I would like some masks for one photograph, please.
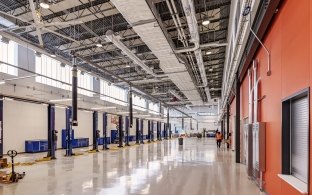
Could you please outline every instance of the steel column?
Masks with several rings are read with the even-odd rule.
[[[47,112],[48,110],[48,152],[47,157],[51,157],[51,159],[56,159],[55,155],[56,145],[56,135],[53,134],[56,134],[55,127],[55,106],[53,104],[49,104],[48,107]]]
[[[236,99],[235,97],[236,103],[236,115],[235,132],[235,143],[236,157],[235,159],[236,163],[240,163],[240,82],[238,74],[236,74]]]
[[[74,55],[73,60],[72,77],[72,126],[78,126],[77,112],[78,106],[77,108],[78,96],[78,88],[77,90],[78,82],[78,72],[76,60],[76,58]]]
[[[129,121],[130,119],[129,124],[130,128],[132,128],[133,124],[133,107],[132,94],[132,90],[130,86],[129,95]]]

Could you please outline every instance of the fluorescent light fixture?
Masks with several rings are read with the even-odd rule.
[[[211,23],[210,22],[210,21],[208,17],[206,16],[203,18],[202,25],[206,26]]]
[[[97,110],[110,109],[115,109],[117,108],[112,106],[110,107],[98,107],[90,108],[93,110]]]
[[[13,101],[14,99],[6,97],[5,97],[4,101],[5,100]]]
[[[210,82],[214,82],[214,80],[210,80]]]
[[[212,68],[210,69],[209,70],[209,71],[213,71],[213,68]]]
[[[137,117],[150,117],[152,115],[134,115]]]
[[[50,100],[50,102],[57,102],[70,101],[73,99],[69,98],[67,99],[60,99]]]
[[[208,51],[207,50],[206,55],[208,55],[212,54],[212,51]]]
[[[40,4],[40,8],[41,7],[45,9],[49,9],[50,6],[48,0],[41,0]]]
[[[117,112],[117,114],[128,114],[130,112],[127,111],[125,112]],[[137,113],[138,112],[133,112],[133,114]]]
[[[54,58],[57,56],[54,54],[49,55]]]
[[[103,47],[103,46],[100,40],[98,40],[97,44],[96,42],[96,47],[100,47],[98,48],[102,47]]]
[[[0,85],[2,85],[6,83],[5,81],[0,81]]]
[[[126,66],[127,68],[131,67],[128,63]]]
[[[59,108],[65,109],[67,107],[63,106],[59,106],[57,105],[54,107]]]

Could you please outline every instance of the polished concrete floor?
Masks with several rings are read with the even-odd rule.
[[[26,171],[26,177],[15,184],[0,184],[0,195],[77,195],[81,194],[100,195],[125,195],[130,194],[175,195],[257,195],[261,194],[255,184],[247,179],[245,167],[234,163],[234,153],[231,151],[217,150],[214,139],[208,139],[186,138],[183,147],[179,147],[177,140],[163,141],[159,143],[147,144],[129,147],[119,150],[102,151],[94,154],[89,154],[73,157],[63,157],[64,151],[57,151],[57,160],[48,162],[43,162],[30,166],[20,166],[16,168],[18,172]],[[45,154],[40,154],[32,155],[26,154],[24,155],[19,155],[18,161],[25,161]]]

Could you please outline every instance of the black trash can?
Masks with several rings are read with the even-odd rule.
[[[183,145],[183,138],[181,137],[179,138],[178,139],[179,145]]]

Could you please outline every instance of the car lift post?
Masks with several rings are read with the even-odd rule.
[[[119,124],[118,128],[119,138],[119,146],[117,147],[123,147],[123,119],[122,115],[119,115],[119,122],[118,120]]]
[[[151,121],[151,141],[154,142],[155,141],[154,138],[154,121]]]
[[[103,114],[103,138],[104,136],[103,145],[103,150],[110,149],[108,148],[107,139],[107,114],[105,111]]]
[[[98,113],[99,112],[95,111],[93,113],[93,150],[99,151],[98,150],[98,144],[99,138],[98,134],[99,136],[98,129]]]
[[[129,118],[130,117],[126,116],[125,121],[125,135],[126,133],[125,140],[125,144],[126,146],[130,146],[129,141],[129,137],[130,123]]]
[[[136,144],[140,144],[139,140],[140,136],[140,129],[139,131],[140,123],[139,125],[140,121],[137,117],[136,119]]]
[[[140,124],[140,143],[143,144],[144,144],[143,137],[144,136],[143,133],[143,119],[141,119]]]
[[[152,142],[151,141],[151,122],[152,121],[148,120],[148,143]]]
[[[160,123],[161,122],[157,121],[157,141],[161,141],[161,136],[160,133],[161,135],[160,130]]]
[[[66,117],[66,152],[65,156],[72,156],[73,152],[72,154],[72,134],[73,132],[71,122],[72,108],[70,107],[66,107],[65,111]]]
[[[56,141],[58,140],[55,140],[56,136],[57,135],[53,135],[56,134],[55,127],[55,105],[53,104],[49,104],[48,107],[48,152],[47,157],[51,157],[51,159],[56,159],[55,155],[56,145]]]

